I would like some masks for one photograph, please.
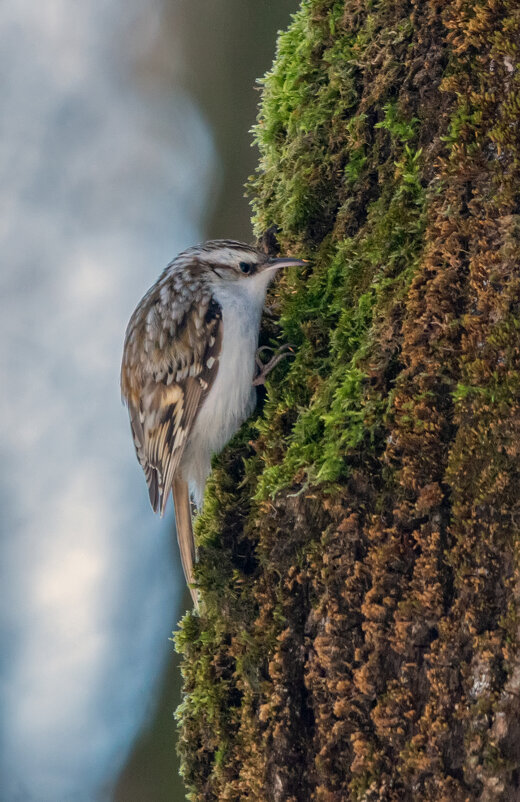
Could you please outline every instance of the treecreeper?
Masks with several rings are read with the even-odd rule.
[[[145,474],[153,511],[163,514],[171,489],[174,502],[177,534],[184,573],[196,607],[198,600],[193,574],[195,555],[190,496],[197,508],[201,507],[206,480],[210,472],[212,455],[220,451],[252,412],[256,402],[255,385],[259,385],[281,357],[281,352],[259,369],[256,359],[261,317],[268,285],[277,270],[284,267],[304,265],[304,260],[292,258],[272,258],[256,248],[240,242],[228,240],[213,240],[183,251],[171,262],[139,303],[131,317],[126,331],[121,371],[121,392],[128,409],[136,454]]]

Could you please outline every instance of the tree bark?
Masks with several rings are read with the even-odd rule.
[[[520,84],[520,4],[514,0],[423,0],[376,3],[358,0],[308,0],[279,39],[274,68],[265,78],[257,136],[261,162],[251,185],[257,234],[276,223],[283,252],[311,259],[308,269],[288,272],[271,294],[280,325],[268,321],[263,340],[294,343],[295,357],[277,366],[261,409],[216,462],[197,528],[200,558],[197,575],[203,601],[201,615],[186,615],[176,638],[184,657],[185,700],[179,711],[184,778],[193,800],[272,800],[278,802],[520,800],[519,526],[520,522]]]

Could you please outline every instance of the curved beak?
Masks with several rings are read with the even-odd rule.
[[[298,259],[290,257],[283,257],[279,258],[270,258],[266,261],[264,265],[264,269],[268,269],[275,270],[281,268],[293,266],[303,266],[308,264],[308,260]]]

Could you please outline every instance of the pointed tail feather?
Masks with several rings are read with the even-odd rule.
[[[195,558],[195,549],[191,515],[191,510],[188,487],[187,483],[180,478],[174,478],[172,485],[172,491],[175,509],[175,514],[177,534],[182,563],[186,580],[190,588],[190,592],[196,609],[198,608],[198,595],[196,590],[190,586],[194,583],[193,568]]]

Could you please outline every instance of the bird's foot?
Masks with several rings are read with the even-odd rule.
[[[271,319],[278,319],[280,315],[280,304],[276,302],[271,303],[273,304],[268,305],[266,304],[263,309],[263,314],[267,317]]]
[[[258,386],[264,384],[268,375],[281,360],[289,356],[294,356],[294,346],[290,344],[285,344],[276,350],[268,346],[262,346],[257,350],[255,360],[258,370],[257,374],[253,381],[253,386]],[[266,363],[262,362],[261,353],[265,351],[274,352],[272,358]]]

